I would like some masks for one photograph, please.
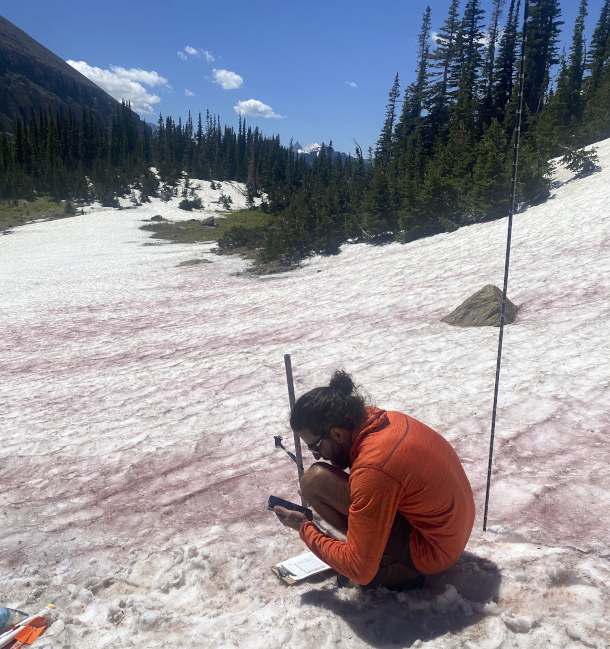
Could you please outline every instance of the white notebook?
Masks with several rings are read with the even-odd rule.
[[[307,552],[296,557],[284,561],[273,566],[272,569],[277,576],[288,583],[293,583],[323,571],[330,569],[328,565],[322,561],[311,552]]]

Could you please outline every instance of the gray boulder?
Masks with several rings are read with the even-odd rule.
[[[502,298],[502,292],[497,286],[487,285],[468,298],[450,314],[441,320],[446,323],[454,326],[467,327],[490,326],[500,326]],[[516,318],[518,307],[507,298],[505,312],[505,324],[512,324]]]

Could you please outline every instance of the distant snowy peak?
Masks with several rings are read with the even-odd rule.
[[[317,143],[312,143],[302,148],[300,144],[297,140],[293,145],[292,149],[294,153],[303,158],[310,166],[315,161],[324,146],[328,155],[329,153],[328,145],[324,143],[321,144]],[[338,156],[341,158],[342,164],[345,164],[348,159],[348,154],[333,150],[330,154],[333,163]]]
[[[306,154],[315,153],[317,154],[321,149],[322,147],[323,146],[317,143],[312,143],[300,149],[299,148],[298,153]]]

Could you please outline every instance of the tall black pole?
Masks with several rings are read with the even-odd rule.
[[[290,354],[285,354],[284,356],[289,399],[291,413],[295,404],[295,397],[293,380]],[[300,439],[296,431],[293,431],[294,436],[295,450],[297,461],[299,484],[300,486],[304,472]],[[301,496],[302,505],[306,507],[308,502]]]
[[[494,396],[490,443],[484,516],[483,528],[486,532],[492,467],[496,417],[501,361],[502,346],[503,340],[509,269],[512,228],[513,218],[515,209],[518,160],[520,141],[523,105],[523,99],[525,72],[525,57],[527,38],[527,28],[530,0],[525,0],[525,5],[520,64],[520,72],[518,106],[516,121],[513,164],[509,204],[509,216],[504,279],[499,338]]]

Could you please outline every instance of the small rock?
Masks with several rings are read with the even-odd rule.
[[[164,221],[167,219],[165,219],[160,215],[156,215],[150,218],[151,221]]]
[[[215,227],[215,222],[214,217],[210,217],[201,221],[201,225],[204,226],[211,227]]]

